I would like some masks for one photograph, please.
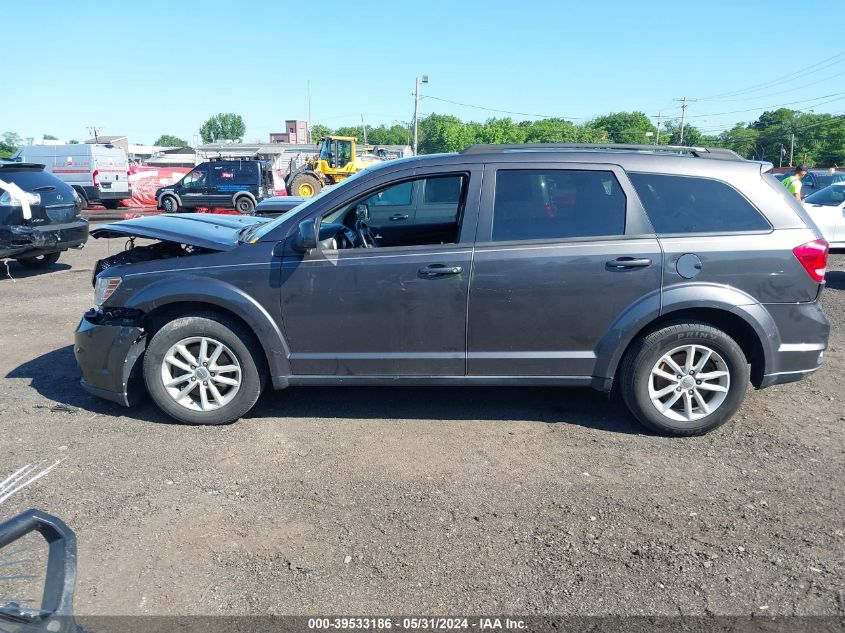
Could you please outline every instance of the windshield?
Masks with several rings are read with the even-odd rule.
[[[826,187],[830,185],[835,183],[842,182],[845,178],[845,173],[841,173],[837,172],[832,174],[816,174],[816,180],[819,187]]]
[[[362,170],[347,178],[337,185],[329,188],[323,188],[321,192],[300,205],[278,217],[250,233],[248,237],[244,237],[244,241],[256,242],[262,239],[288,219],[303,212],[318,200],[325,196],[329,192],[336,191],[338,188],[347,186],[356,181],[363,175],[371,173],[373,169],[379,168],[383,164],[378,164],[363,170]]]
[[[825,206],[837,206],[841,204],[845,201],[845,185],[832,185],[810,195],[804,200],[806,203]]]

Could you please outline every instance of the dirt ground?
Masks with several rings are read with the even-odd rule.
[[[751,393],[735,420],[707,437],[671,440],[643,431],[621,405],[589,390],[458,388],[305,388],[266,394],[250,416],[231,426],[199,428],[173,425],[149,403],[131,411],[84,394],[72,351],[72,334],[82,312],[92,305],[91,270],[96,259],[123,247],[120,241],[91,240],[85,250],[68,253],[49,271],[34,274],[14,264],[0,284],[0,477],[29,462],[64,459],[52,473],[3,504],[0,517],[34,506],[63,517],[79,536],[79,561],[76,606],[77,614],[374,614],[411,613],[845,615],[845,389],[845,256],[833,256],[823,301],[833,327],[824,369],[803,382]]]

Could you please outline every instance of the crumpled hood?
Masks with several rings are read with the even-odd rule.
[[[96,238],[135,237],[154,239],[221,251],[231,250],[238,246],[237,236],[244,227],[266,223],[267,219],[249,216],[185,213],[187,214],[164,214],[114,222],[97,227],[90,231],[90,235]]]

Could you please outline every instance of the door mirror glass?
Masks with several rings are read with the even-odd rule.
[[[313,218],[300,222],[294,246],[299,252],[305,252],[311,249],[316,248],[317,244],[316,223]]]

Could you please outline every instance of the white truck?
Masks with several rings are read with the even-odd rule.
[[[62,144],[60,145],[35,145],[24,147],[14,157],[22,162],[45,164],[45,170],[72,186],[82,198],[86,206],[90,203],[100,204],[110,209],[116,208],[120,200],[131,198],[128,158],[124,150],[109,144]]]

